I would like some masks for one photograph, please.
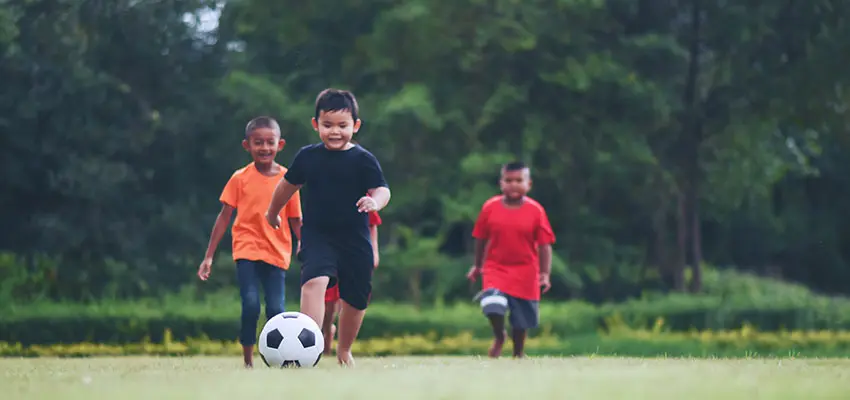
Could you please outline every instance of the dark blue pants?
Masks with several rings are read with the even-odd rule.
[[[244,346],[256,344],[257,338],[257,326],[260,313],[260,303],[259,288],[261,284],[265,295],[266,313],[266,320],[285,311],[285,270],[270,264],[260,261],[240,260],[236,262],[237,277],[240,289],[241,302],[242,306],[241,317],[240,343]]]

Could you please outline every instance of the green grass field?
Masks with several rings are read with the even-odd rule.
[[[20,399],[283,399],[499,399],[522,400],[561,399],[785,399],[845,399],[850,391],[850,359],[744,359],[740,360],[607,358],[593,357],[488,360],[469,357],[416,357],[360,358],[355,369],[339,369],[330,358],[323,360],[317,369],[271,370],[262,364],[253,370],[241,369],[238,358],[199,357],[179,358],[128,357],[120,358],[53,359],[0,359],[0,391],[5,400]]]

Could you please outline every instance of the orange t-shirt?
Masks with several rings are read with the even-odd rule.
[[[281,165],[279,174],[275,176],[266,176],[259,172],[253,162],[245,167],[236,171],[227,183],[220,197],[220,201],[236,209],[237,215],[232,230],[232,248],[234,260],[243,259],[255,261],[262,261],[286,270],[290,265],[293,242],[287,218],[302,218],[300,195],[297,191],[280,212],[282,224],[279,230],[272,228],[265,219],[265,214],[277,184],[288,170]]]

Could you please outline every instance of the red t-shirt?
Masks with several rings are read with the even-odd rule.
[[[502,201],[503,195],[498,195],[485,202],[478,217],[472,235],[477,239],[488,240],[482,272],[483,289],[495,288],[513,297],[530,300],[540,300],[538,245],[554,244],[555,237],[544,209],[539,203],[527,197],[521,206],[508,208]]]

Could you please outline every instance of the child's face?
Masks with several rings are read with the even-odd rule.
[[[262,165],[267,165],[273,163],[276,155],[284,147],[285,141],[280,138],[280,133],[273,129],[269,128],[257,128],[243,141],[243,146],[251,155],[255,164]]]
[[[500,187],[503,194],[510,200],[516,200],[520,199],[528,193],[531,187],[531,183],[530,174],[528,169],[522,169],[524,170],[512,171],[503,171],[500,180]]]
[[[350,111],[346,110],[340,110],[338,111],[320,112],[318,121],[314,118],[312,122],[314,128],[319,134],[320,138],[325,146],[330,150],[345,150],[351,141],[353,136],[360,128],[360,120],[354,120]]]

